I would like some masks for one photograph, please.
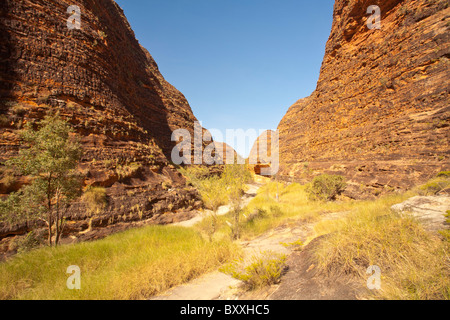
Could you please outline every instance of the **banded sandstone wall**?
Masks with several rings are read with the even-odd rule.
[[[450,121],[449,85],[450,71],[450,9],[446,0],[381,0],[377,1],[355,0],[336,0],[332,27],[316,90],[309,97],[299,100],[292,106],[279,124],[281,173],[286,179],[306,181],[313,176],[324,172],[345,175],[349,180],[348,196],[371,195],[394,189],[407,189],[414,185],[425,181],[440,171],[450,167],[449,131]],[[368,29],[366,22],[370,15],[365,12],[370,5],[378,5],[381,10],[381,29]]]

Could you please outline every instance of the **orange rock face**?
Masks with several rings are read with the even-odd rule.
[[[281,173],[286,178],[306,181],[316,174],[324,172],[344,175],[350,180],[349,194],[378,194],[386,189],[406,189],[431,177],[440,171],[450,167],[449,131],[450,121],[449,85],[450,71],[450,9],[447,1],[437,0],[382,0],[373,2],[360,0],[335,0],[334,19],[317,87],[310,97],[299,100],[292,106],[279,124]],[[370,15],[366,13],[370,4],[377,4],[381,10],[381,29],[369,29],[366,22]]]
[[[272,134],[275,133],[271,130],[267,130],[260,135],[255,142],[250,152],[249,157],[249,165],[256,175],[263,175],[264,171],[268,171],[272,167],[272,163],[274,159],[272,157]]]
[[[183,218],[183,214],[199,206],[198,196],[196,190],[185,187],[185,179],[170,164],[170,154],[175,142],[171,142],[172,131],[179,128],[187,129],[193,132],[195,117],[185,97],[164,79],[151,55],[139,44],[121,8],[112,0],[76,0],[72,1],[24,0],[4,0],[1,5],[0,24],[0,82],[0,162],[14,155],[21,148],[17,132],[27,122],[39,120],[50,110],[59,113],[61,117],[72,124],[83,145],[85,152],[80,169],[85,175],[85,185],[107,187],[108,207],[94,219],[94,227],[126,222],[149,219],[163,223]],[[83,203],[77,203],[71,208],[72,230],[77,231],[84,230],[90,217]],[[81,15],[81,28],[70,30],[66,24],[71,15],[66,9],[71,5],[79,6]],[[9,189],[0,185],[1,190]]]

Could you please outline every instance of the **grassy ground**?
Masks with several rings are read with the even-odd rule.
[[[236,257],[238,250],[230,241],[213,242],[205,241],[199,233],[191,229],[162,226],[150,226],[117,234],[101,240],[73,245],[66,245],[55,248],[44,248],[18,255],[7,263],[0,264],[0,299],[139,299],[143,299],[162,292],[173,286],[181,284],[199,275],[212,270]],[[67,266],[76,265],[81,268],[81,290],[67,290],[66,282],[70,274],[66,274]]]
[[[418,194],[432,195],[448,187],[448,178],[440,177],[403,194],[393,194],[382,197],[376,200],[360,201],[313,202],[308,200],[305,186],[294,184],[287,187],[278,185],[279,202],[276,201],[276,184],[272,183],[261,190],[257,198],[252,201],[245,211],[246,213],[262,211],[257,217],[242,226],[245,237],[253,237],[280,225],[301,220],[315,223],[316,236],[329,235],[322,240],[315,254],[319,268],[325,275],[338,274],[354,277],[364,284],[370,276],[365,273],[370,265],[379,266],[382,272],[382,290],[373,291],[369,298],[382,299],[450,299],[450,247],[448,237],[426,231],[420,223],[412,218],[391,212],[390,207]],[[320,215],[329,212],[345,212],[349,212],[344,218],[337,220],[320,220]]]
[[[327,274],[339,274],[355,277],[364,281],[369,277],[366,273],[367,267],[375,265],[381,268],[381,289],[373,292],[370,298],[381,299],[411,299],[415,300],[450,299],[450,265],[449,252],[450,246],[448,240],[433,233],[425,231],[421,224],[412,218],[395,214],[390,211],[390,206],[403,200],[405,195],[385,197],[377,201],[363,203],[355,208],[347,217],[339,221],[330,221],[319,223],[316,227],[317,234],[331,234],[322,241],[316,253],[320,269]]]
[[[251,239],[279,226],[307,222],[315,223],[316,236],[326,235],[314,253],[318,266],[323,274],[340,274],[358,279],[365,284],[368,277],[365,270],[372,265],[378,265],[382,272],[382,289],[374,292],[369,298],[386,299],[450,299],[449,243],[447,238],[425,231],[417,221],[391,212],[390,207],[424,191],[433,193],[437,185],[433,182],[406,193],[386,196],[374,201],[363,201],[345,200],[330,202],[309,201],[306,186],[295,184],[270,183],[260,189],[258,194],[240,214],[239,224],[241,239]],[[166,226],[153,226],[127,231],[99,241],[62,246],[57,248],[44,248],[21,254],[6,263],[0,264],[0,299],[140,299],[152,296],[218,267],[237,258],[239,254],[238,246],[231,241],[230,222],[235,216],[231,213],[216,218],[214,237],[207,237],[211,222],[208,218],[192,228],[181,228]],[[227,190],[227,177],[205,178],[191,173],[193,182],[202,187],[203,195],[208,194],[209,183],[218,188],[212,192],[218,195]],[[68,290],[66,286],[66,268],[72,264],[81,268],[81,290]],[[328,221],[320,219],[323,213],[347,212],[344,219]],[[438,187],[442,189],[448,187],[443,181],[441,176]],[[226,202],[225,196],[220,202]]]
[[[253,181],[252,175],[245,165],[233,164],[235,165],[226,165],[221,175],[209,175],[209,169],[201,166],[190,166],[178,169],[182,174],[187,177],[188,181],[193,184],[200,194],[203,202],[208,209],[217,210],[218,207],[226,204],[234,200],[237,196],[241,196],[246,184]]]
[[[426,231],[419,222],[411,218],[391,212],[390,207],[418,194],[424,194],[424,190],[428,190],[429,183],[405,193],[387,195],[376,200],[360,201],[351,200],[331,202],[318,202],[308,200],[306,186],[295,184],[287,185],[271,183],[260,189],[258,195],[243,211],[241,217],[241,238],[251,239],[279,226],[307,222],[315,223],[315,237],[327,235],[316,250],[315,255],[318,266],[324,275],[343,275],[356,278],[364,287],[369,276],[366,272],[368,267],[374,265],[379,266],[381,270],[382,289],[373,291],[367,298],[382,299],[450,299],[450,259],[448,238]],[[232,218],[229,214],[219,218],[217,237],[225,239],[230,232],[227,222]],[[347,212],[344,218],[337,220],[321,220],[321,215],[333,212]],[[209,227],[207,220],[196,226],[200,229]],[[435,186],[432,180],[431,187]],[[276,199],[278,189],[278,202]]]
[[[240,218],[241,240],[250,240],[272,229],[285,225],[319,221],[322,214],[334,212],[348,211],[354,208],[357,202],[353,201],[337,202],[317,202],[308,200],[308,196],[306,192],[307,187],[299,184],[293,184],[286,186],[282,183],[278,183],[272,182],[260,188],[258,194],[240,214]],[[230,234],[230,228],[227,223],[231,221],[232,215],[228,214],[218,218],[218,227],[216,238],[221,238]],[[196,226],[201,231],[206,230],[210,224],[210,220],[206,219]],[[277,199],[277,190],[278,192],[278,202]]]
[[[66,245],[55,248],[42,248],[19,254],[9,261],[0,265],[0,299],[141,299],[150,297],[214,269],[238,257],[239,253],[238,247],[227,238],[211,241],[195,229],[180,228],[167,226],[150,226],[116,234],[101,240],[73,245]],[[249,171],[242,165],[227,166],[222,176],[209,177],[207,169],[193,166],[182,171],[199,190],[206,205],[218,206],[227,203],[233,197],[233,191],[238,192],[251,178]],[[67,266],[76,265],[81,269],[81,290],[68,290],[66,282],[70,274],[66,274]]]

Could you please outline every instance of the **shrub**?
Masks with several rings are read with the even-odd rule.
[[[444,239],[448,242],[450,242],[450,231],[449,229],[445,229],[438,232],[444,237]],[[445,224],[450,225],[450,210],[447,210],[446,213],[445,218],[446,216],[446,220]]]
[[[282,215],[284,214],[280,207],[276,205],[272,205],[271,207],[270,205],[270,213],[273,217],[277,218],[278,217],[284,216]]]
[[[7,216],[10,220],[14,220],[16,216],[22,216],[28,219],[37,219],[45,221],[47,225],[49,246],[53,245],[53,235],[55,235],[55,245],[59,243],[66,222],[67,206],[78,197],[81,187],[81,178],[76,170],[83,152],[81,146],[72,135],[74,129],[57,115],[49,114],[38,123],[37,131],[31,122],[27,122],[25,129],[21,133],[21,137],[28,147],[20,150],[18,155],[6,161],[5,165],[21,175],[30,177],[30,183],[24,186],[18,191],[8,196],[0,205],[0,214]]]
[[[82,197],[83,202],[88,206],[90,212],[93,213],[97,213],[104,209],[107,203],[107,200],[106,189],[102,187],[89,187],[85,192]]]
[[[337,196],[341,194],[346,188],[346,184],[343,177],[338,175],[332,175],[324,174],[314,178],[313,180],[306,190],[311,201],[312,200],[321,200],[330,201],[335,200]]]
[[[250,265],[244,267],[242,260],[233,263],[223,267],[221,271],[228,274],[237,279],[243,281],[247,289],[251,290],[278,283],[286,268],[286,256],[282,254],[277,254],[271,251],[264,251],[261,257],[253,257]]]
[[[22,253],[27,252],[33,249],[34,248],[39,247],[43,242],[41,238],[39,238],[39,236],[36,231],[31,231],[25,236],[20,237],[20,236],[17,237],[11,242],[10,247],[11,250],[16,250],[18,254],[19,253]]]
[[[11,121],[7,115],[3,114],[1,114],[0,117],[0,126],[2,127],[6,127],[10,125],[11,123]]]
[[[256,221],[254,220],[263,219],[266,217],[267,217],[267,211],[261,208],[255,208],[252,213],[249,214],[246,218],[246,222],[249,223],[253,223]]]
[[[50,95],[48,94],[43,94],[39,96],[36,101],[37,101],[38,104],[44,104],[48,103],[49,99],[50,99]]]
[[[292,248],[294,252],[295,251],[300,251],[302,250],[304,246],[304,242],[300,240],[295,241],[290,243],[281,243],[284,247],[288,248]]]
[[[189,182],[198,190],[206,207],[212,210],[216,210],[220,206],[225,204],[230,201],[232,202],[242,195],[246,183],[251,182],[252,178],[251,174],[245,165],[226,165],[223,173],[219,176],[211,172],[210,168],[201,166],[192,166],[178,169],[182,174],[187,177]]]
[[[338,223],[332,221],[328,222],[335,227],[333,232],[321,240],[313,255],[318,259],[317,268],[326,275],[344,275],[358,279],[364,283],[367,279],[366,271],[369,265],[378,265],[382,271],[382,289],[371,293],[372,298],[394,300],[433,300],[449,298],[450,274],[448,266],[448,242],[443,241],[433,234],[428,232],[415,220],[390,213],[391,201],[385,202],[371,202],[350,214]]]
[[[116,172],[118,175],[120,181],[122,181],[126,179],[134,177],[140,172],[142,165],[138,163],[131,163],[131,164],[123,166],[119,164],[116,168]]]
[[[441,177],[450,178],[450,171],[443,171],[439,173],[438,172],[437,177]]]
[[[7,169],[2,172],[2,176],[0,180],[0,182],[8,191],[17,181],[17,180],[15,176],[14,171],[10,169]]]
[[[418,188],[418,193],[425,196],[430,195],[435,195],[445,190],[449,189],[450,185],[450,180],[449,178],[445,178],[441,176],[438,178],[433,179],[426,183],[422,185]]]
[[[19,117],[23,117],[26,114],[27,108],[22,105],[23,104],[15,103],[10,109],[11,113],[15,116]]]

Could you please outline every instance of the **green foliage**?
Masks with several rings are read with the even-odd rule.
[[[196,182],[199,180],[203,180],[208,178],[211,177],[211,172],[210,168],[203,166],[198,166],[192,165],[194,166],[189,166],[185,168],[180,168],[181,173],[187,177],[192,182]]]
[[[39,236],[36,232],[37,231],[31,231],[25,236],[21,237],[19,236],[14,239],[10,245],[10,249],[15,251],[16,249],[17,253],[22,253],[27,252],[35,248],[41,246],[42,242]]]
[[[447,242],[450,242],[450,229],[446,229],[439,231],[439,232],[444,238]],[[450,225],[450,210],[447,210],[446,213],[445,217],[447,218],[446,220],[446,224],[449,225]]]
[[[246,219],[245,223],[253,223],[258,220],[266,218],[267,216],[268,215],[266,210],[261,208],[255,208],[247,217],[246,215]]]
[[[450,178],[444,175],[441,175],[437,178],[433,179],[422,185],[418,187],[418,193],[425,196],[430,195],[435,195],[441,192],[450,188]]]
[[[16,177],[15,176],[14,170],[8,168],[4,170],[2,170],[1,175],[0,183],[3,185],[6,190],[10,189],[17,181]]]
[[[282,254],[277,254],[270,251],[264,251],[260,257],[253,257],[251,263],[245,267],[242,260],[239,260],[225,266],[220,269],[223,273],[229,274],[233,277],[244,282],[247,289],[252,290],[278,283],[282,275],[286,268],[286,256]]]
[[[99,29],[98,34],[102,40],[106,39],[107,37],[106,33],[103,31],[100,30]]]
[[[120,181],[122,181],[132,177],[134,177],[138,174],[141,169],[142,165],[138,163],[131,163],[127,165],[117,165],[115,169]]]
[[[329,201],[336,200],[336,197],[342,193],[345,189],[346,185],[344,177],[337,175],[332,175],[324,174],[314,178],[310,185],[308,186],[307,190],[310,200],[322,200]]]
[[[18,103],[15,103],[12,107],[11,105],[10,111],[13,115],[18,117],[22,117],[26,114],[27,108],[25,108],[22,104]]]
[[[199,192],[205,206],[212,211],[210,220],[211,224],[207,230],[210,240],[218,228],[218,222],[217,211],[219,207],[228,203],[232,205],[233,218],[232,231],[232,238],[235,239],[239,238],[240,232],[239,227],[241,198],[248,183],[252,182],[252,176],[246,165],[232,164],[224,166],[224,170],[220,176],[211,174],[209,167],[195,166],[191,166],[179,169],[182,174],[187,177],[190,182]]]
[[[300,251],[302,250],[304,245],[303,241],[299,240],[289,243],[280,243],[284,246],[288,248],[290,247],[293,248],[293,251]]]
[[[49,233],[49,244],[52,245],[53,228],[55,228],[55,243],[58,244],[65,222],[65,211],[71,201],[79,195],[81,185],[79,176],[75,173],[75,169],[81,157],[82,151],[80,144],[73,140],[71,127],[57,115],[47,115],[37,126],[37,130],[33,129],[33,125],[29,122],[21,133],[21,137],[27,148],[22,148],[18,156],[5,162],[7,167],[12,168],[21,174],[30,177],[31,183],[17,192],[13,193],[4,201],[0,201],[0,210],[2,218],[8,221],[39,219],[46,221]]]
[[[224,171],[220,176],[211,174],[209,167],[195,166],[191,166],[179,169],[182,174],[187,177],[189,182],[198,190],[206,207],[211,210],[216,211],[220,206],[232,201],[237,200],[242,194],[245,188],[245,184],[252,182],[252,177],[250,172],[245,165],[233,164],[235,165],[226,165]]]
[[[438,173],[436,177],[441,177],[450,178],[450,171],[443,171],[439,173]]]
[[[102,187],[89,187],[84,193],[82,197],[83,202],[85,202],[88,207],[90,212],[93,213],[98,213],[102,210],[104,209],[107,204],[107,200],[106,189]]]

